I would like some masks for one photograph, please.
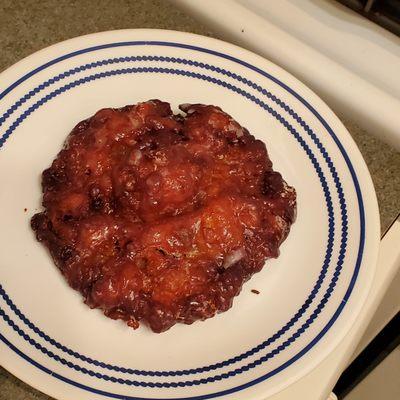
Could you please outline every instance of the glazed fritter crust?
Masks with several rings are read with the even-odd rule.
[[[81,292],[89,307],[102,309],[107,317],[125,320],[130,327],[137,328],[140,321],[145,321],[154,332],[163,332],[179,321],[188,324],[211,317],[230,308],[234,297],[240,292],[243,283],[263,267],[266,259],[278,256],[279,246],[288,234],[295,217],[296,191],[286,184],[279,173],[274,171],[264,143],[256,139],[218,107],[198,104],[179,106],[185,115],[173,114],[168,103],[153,100],[119,109],[104,109],[77,125],[70,134],[63,149],[42,176],[44,211],[32,217],[32,225],[38,240],[46,246],[71,287]]]

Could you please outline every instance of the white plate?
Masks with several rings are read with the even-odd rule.
[[[96,34],[69,40],[41,51],[23,60],[0,75],[0,180],[2,189],[0,193],[0,362],[8,370],[34,387],[59,399],[204,399],[215,398],[261,400],[304,376],[335,348],[354,322],[366,298],[374,275],[379,239],[379,220],[376,198],[369,174],[361,155],[343,125],[318,97],[285,71],[256,55],[224,42],[185,33],[153,30],[128,30]],[[120,322],[109,319],[84,305],[79,294],[68,287],[42,245],[36,242],[29,225],[30,218],[41,206],[40,174],[52,161],[72,127],[102,107],[117,107],[152,98],[167,100],[176,108],[178,104],[196,102],[219,105],[257,137],[265,141],[275,167],[298,192],[298,218],[282,247],[279,259],[271,261],[244,286],[232,309],[212,319],[189,326],[178,325],[159,336],[142,327],[135,332]],[[250,289],[258,289],[261,293],[255,296]]]

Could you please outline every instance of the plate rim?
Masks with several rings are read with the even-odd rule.
[[[4,74],[13,70],[14,70],[17,65],[21,66],[23,63],[39,56],[51,52],[52,49],[61,47],[66,45],[71,44],[75,47],[80,47],[79,41],[83,38],[93,39],[93,41],[107,35],[111,36],[120,33],[125,33],[134,36],[139,32],[150,36],[165,35],[166,32],[170,35],[178,35],[181,42],[185,42],[185,40],[192,38],[195,43],[200,41],[200,44],[206,46],[205,42],[209,41],[212,46],[212,42],[217,43],[225,47],[224,51],[234,54],[234,58],[238,57],[247,59],[248,54],[259,59],[261,64],[266,63],[273,66],[279,71],[279,77],[286,82],[289,75],[292,78],[297,86],[296,89],[301,89],[302,93],[306,92],[304,100],[308,99],[313,96],[312,101],[315,105],[315,100],[317,100],[325,106],[323,112],[325,116],[328,112],[336,125],[342,133],[341,139],[345,139],[345,135],[348,142],[350,138],[350,143],[346,143],[344,148],[350,152],[353,160],[356,158],[355,164],[357,168],[363,170],[362,172],[367,172],[366,176],[363,176],[364,183],[362,193],[367,189],[367,193],[374,195],[368,199],[370,212],[369,219],[375,210],[375,230],[379,232],[379,217],[377,221],[376,219],[378,211],[376,199],[371,179],[364,161],[362,157],[349,134],[340,121],[326,105],[323,102],[320,98],[309,90],[305,85],[285,71],[271,62],[244,49],[219,40],[188,33],[155,29],[127,29],[129,30],[109,31],[86,35],[71,39],[55,44],[37,52],[15,64],[1,74],[0,79],[3,78]],[[342,329],[342,336],[344,337],[354,324],[359,311],[353,311],[352,324],[346,324],[346,329]],[[313,369],[323,361],[329,353],[331,353],[343,338],[338,341],[336,345],[330,345],[331,349],[327,352],[326,356],[318,360],[310,370]],[[368,288],[365,294],[363,301],[358,301],[360,308],[364,303],[368,293],[371,288],[372,278]],[[377,251],[379,243],[379,233],[378,235],[378,240],[375,240],[375,252],[377,258]],[[375,267],[374,271],[376,271],[376,258],[374,261]],[[173,40],[168,37],[165,41]],[[356,174],[357,177],[361,180],[361,176]],[[322,105],[318,104],[318,109]],[[305,376],[304,372],[301,376]],[[151,41],[154,39],[148,39]]]

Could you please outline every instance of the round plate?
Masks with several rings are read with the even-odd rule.
[[[376,198],[369,174],[361,155],[343,125],[320,99],[292,76],[263,58],[227,43],[186,33],[154,30],[126,30],[84,36],[49,47],[19,62],[1,75],[0,114],[0,221],[0,361],[9,371],[36,388],[59,399],[207,399],[212,398],[261,400],[304,376],[335,348],[354,322],[366,298],[374,275],[379,239],[379,222]],[[109,319],[84,305],[80,295],[69,288],[44,247],[36,241],[30,227],[30,217],[41,208],[40,174],[51,162],[74,125],[104,107],[118,107],[154,98],[170,102],[175,110],[180,103],[201,103],[218,105],[267,145],[274,166],[298,192],[298,217],[281,249],[280,258],[266,262],[265,268],[244,285],[231,310],[206,321],[187,326],[178,325],[158,336],[144,326],[134,332],[122,322]]]

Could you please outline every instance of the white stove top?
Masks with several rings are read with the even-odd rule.
[[[353,120],[360,126],[400,150],[400,72],[400,38],[337,2],[324,0],[281,0],[277,1],[243,0],[204,0],[200,1],[186,0],[172,0],[173,3],[187,10],[208,25],[223,38],[264,56],[290,72],[304,82],[315,91],[337,112]]]
[[[201,0],[170,0],[209,26],[221,37],[264,56],[292,73],[311,87],[337,112],[354,121],[366,130],[400,150],[400,38],[389,32],[337,2],[324,0],[281,0],[277,1],[247,0]],[[335,399],[334,395],[329,393],[344,369],[400,309],[398,298],[400,257],[398,246],[400,239],[400,220],[398,219],[381,242],[378,272],[369,299],[358,321],[336,351],[332,354],[316,369],[300,381],[274,396],[270,400],[288,400],[299,399],[318,400]]]

